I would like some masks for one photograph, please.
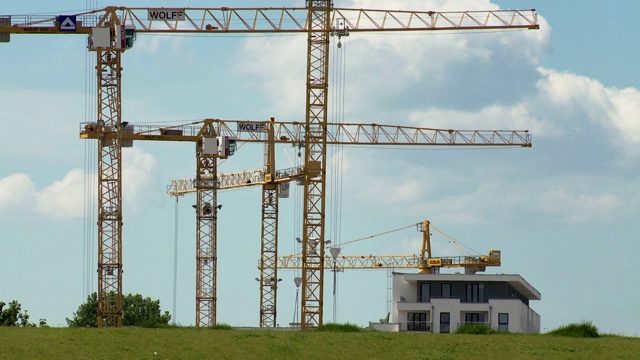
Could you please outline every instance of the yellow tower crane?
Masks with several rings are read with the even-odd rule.
[[[309,239],[324,239],[325,182],[328,70],[330,36],[358,32],[512,29],[539,29],[535,10],[464,11],[460,12],[404,11],[334,8],[332,0],[306,0],[306,8],[235,8],[231,7],[209,8],[133,8],[112,6],[97,10],[74,14],[62,14],[52,17],[0,15],[0,42],[9,42],[11,34],[83,34],[89,36],[89,50],[97,54],[98,134],[114,132],[115,136],[107,140],[98,136],[98,304],[98,326],[122,327],[122,179],[121,158],[124,130],[121,108],[122,53],[133,46],[137,33],[205,33],[209,35],[239,33],[307,33],[307,86],[304,146],[305,150],[305,169],[319,171],[321,176],[313,178],[306,176],[304,181],[302,299],[302,329],[322,325],[324,248],[317,252]],[[217,244],[215,225],[211,216],[202,213],[199,217],[197,246],[202,263],[197,268],[208,269],[198,279],[211,285],[196,289],[199,308],[195,326],[210,326],[215,324],[215,269],[209,260]],[[204,177],[214,176],[216,154],[208,154],[208,145],[203,145],[198,161],[198,203],[216,203]],[[210,134],[201,134],[203,144],[212,144]],[[331,24],[342,24],[337,29]]]
[[[278,235],[277,231],[278,213],[278,184],[302,178],[316,178],[321,175],[316,165],[311,168],[300,167],[275,171],[275,143],[285,143],[298,144],[302,142],[307,131],[302,123],[275,122],[273,118],[269,121],[260,123],[250,122],[236,122],[237,131],[233,131],[232,121],[216,121],[216,134],[222,134],[241,142],[263,142],[268,145],[263,169],[219,175],[217,189],[225,189],[258,185],[262,185],[262,223],[260,273],[260,327],[276,327],[277,275],[278,264],[290,264],[292,259],[278,258]],[[405,126],[370,124],[344,123],[336,124],[328,123],[326,129],[327,145],[411,146],[486,146],[531,147],[531,136],[528,131],[494,130],[462,130],[423,128]],[[173,180],[167,191],[170,196],[177,196],[198,191],[196,178]],[[330,256],[324,255],[323,242],[311,240],[314,253],[323,252],[322,268],[327,268]],[[409,257],[389,257],[389,264],[408,263]],[[343,260],[362,265],[374,259],[368,259],[363,263],[357,258],[342,258]],[[298,264],[302,269],[303,256],[298,258]],[[430,244],[425,250],[430,252]]]
[[[466,274],[474,274],[478,272],[485,271],[487,266],[501,266],[501,250],[490,250],[488,255],[470,255],[460,247],[456,246],[464,255],[460,256],[433,257],[431,251],[430,229],[431,223],[427,220],[416,224],[417,230],[422,233],[422,245],[420,255],[338,255],[334,257],[330,255],[325,256],[325,270],[346,269],[391,269],[398,268],[417,269],[421,273],[439,273],[441,268],[463,268]],[[302,257],[297,254],[278,257],[277,269],[302,269]]]

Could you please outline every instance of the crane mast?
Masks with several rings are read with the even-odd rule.
[[[209,327],[216,325],[217,301],[217,214],[218,206],[215,180],[217,176],[217,162],[218,154],[216,132],[211,122],[207,120],[198,135],[200,140],[196,142],[196,150],[197,172],[196,179],[197,189],[196,217],[197,221],[196,258],[196,324]]]
[[[98,322],[100,326],[122,327],[122,185],[121,153],[124,128],[121,111],[121,54],[134,43],[136,33],[198,33],[217,34],[240,33],[307,33],[306,115],[304,140],[305,152],[305,171],[319,173],[318,177],[304,176],[303,263],[302,329],[322,326],[323,294],[325,179],[329,37],[336,19],[341,19],[351,32],[412,31],[494,29],[539,29],[535,10],[511,10],[444,12],[333,8],[330,0],[308,0],[306,8],[140,8],[112,7],[71,15],[60,15],[52,17],[26,16],[0,16],[0,42],[10,42],[10,34],[84,34],[90,37],[90,51],[97,51],[98,101],[98,133],[112,133],[110,140],[99,138],[98,232],[99,236],[98,290],[99,296]],[[202,133],[198,142],[197,165],[198,198],[197,281],[196,299],[197,307],[196,326],[215,325],[216,301],[216,207],[215,188],[206,186],[216,183],[216,154],[206,153],[207,145],[214,133],[212,126],[209,133]],[[206,203],[212,206],[211,213],[203,213]]]
[[[326,134],[328,83],[330,15],[332,0],[309,0],[307,4],[309,9],[309,29],[307,37],[307,80],[305,155],[304,169],[313,170],[317,169],[321,172],[321,176],[313,178],[305,175],[303,193],[304,203],[303,207],[302,242],[302,250],[303,264],[302,269],[301,328],[313,327],[322,325],[323,313],[323,279],[324,275],[325,207],[326,146],[327,140]]]
[[[122,323],[122,176],[122,165],[121,86],[121,50],[111,49],[97,51],[98,87],[98,123],[101,129],[107,128],[116,129],[118,136],[113,139],[98,136],[98,244],[98,327],[106,326],[121,327]]]
[[[268,141],[265,145],[265,180],[262,185],[261,259],[260,261],[265,270],[260,272],[260,327],[274,327],[278,324],[276,322],[277,306],[277,294],[278,279],[276,261],[277,263],[278,235],[278,184],[275,180],[276,176],[275,164],[274,117],[266,125],[268,136]]]

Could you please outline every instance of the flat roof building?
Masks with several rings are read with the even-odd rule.
[[[455,332],[457,328],[465,324],[485,324],[494,330],[518,333],[540,333],[540,315],[530,308],[530,300],[541,300],[541,293],[519,275],[511,274],[445,274],[405,273],[393,272],[392,314],[390,322],[398,325],[387,329],[398,331],[415,331],[439,333]]]

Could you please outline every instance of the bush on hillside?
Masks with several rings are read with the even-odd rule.
[[[163,327],[169,323],[171,317],[168,311],[161,313],[160,304],[160,300],[153,300],[149,297],[145,298],[139,294],[123,295],[122,304],[122,316],[123,326],[139,326],[148,328]],[[97,319],[98,315],[98,297],[96,291],[87,297],[87,301],[79,306],[77,311],[73,313],[73,318],[67,318],[66,321],[69,327],[97,327],[98,323]],[[113,293],[107,293],[106,297],[114,303],[117,295]],[[113,324],[105,324],[105,326],[110,326]]]
[[[326,323],[328,324],[324,324],[317,329],[319,331],[323,331],[346,332],[356,332],[363,331],[363,329],[357,325],[348,323],[343,324],[333,323]]]
[[[209,327],[209,329],[218,330],[233,330],[233,328],[231,325],[224,323],[218,323],[214,325]]]
[[[465,324],[461,326],[454,332],[457,334],[473,334],[478,335],[491,334],[495,332],[488,326],[489,325],[484,324]]]
[[[580,323],[573,323],[559,327],[548,333],[552,335],[573,337],[584,338],[596,338],[600,336],[598,332],[597,327],[589,321],[584,321]]]

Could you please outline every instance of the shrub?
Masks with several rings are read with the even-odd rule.
[[[597,327],[589,321],[584,321],[580,323],[574,323],[562,326],[553,330],[548,333],[552,335],[585,338],[596,338],[600,336],[598,332]]]
[[[230,325],[225,323],[218,323],[210,327],[210,329],[217,330],[231,330],[234,328]]]
[[[323,331],[346,332],[356,332],[363,331],[363,329],[357,325],[348,323],[343,324],[333,323],[327,323],[318,328],[318,331]]]
[[[455,333],[458,334],[474,334],[478,335],[489,334],[495,333],[494,332],[488,325],[484,324],[464,324],[457,329]]]

